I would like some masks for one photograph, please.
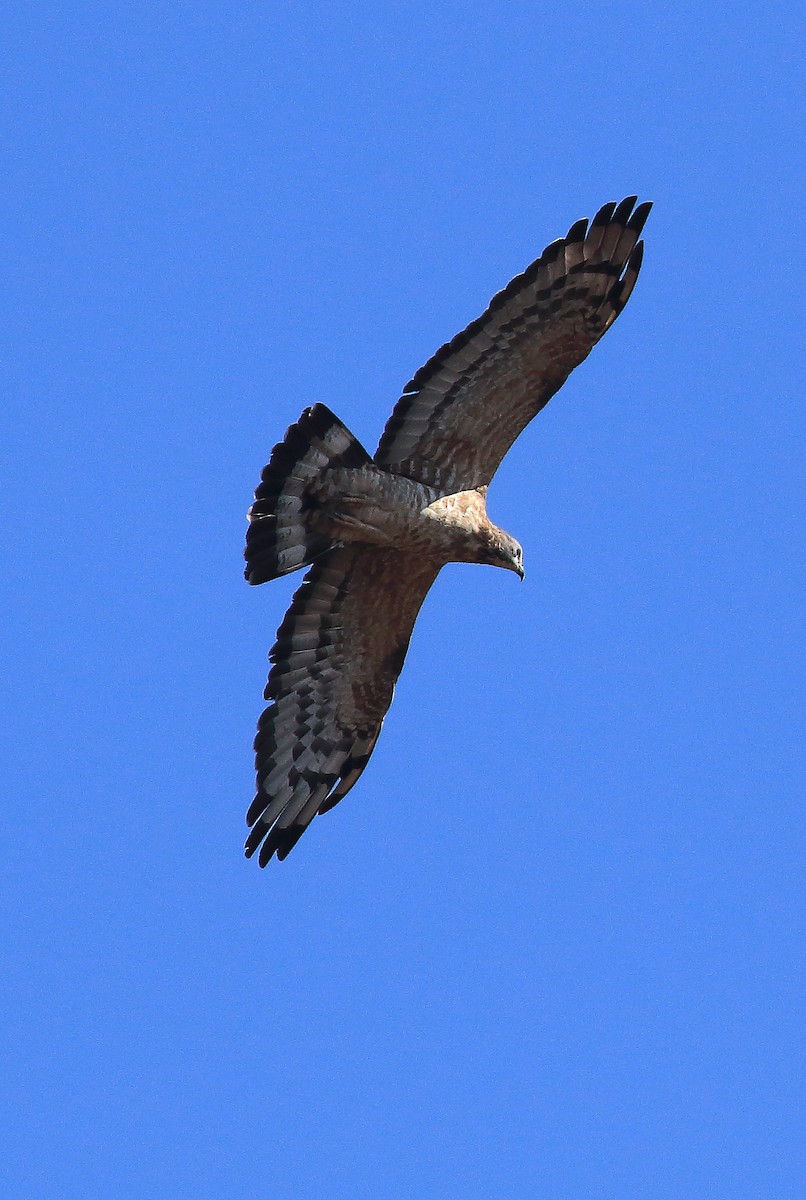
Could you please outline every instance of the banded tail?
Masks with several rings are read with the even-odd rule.
[[[334,544],[331,538],[316,530],[311,519],[317,507],[307,489],[326,471],[333,468],[358,468],[373,464],[373,460],[353,435],[325,405],[318,403],[303,411],[298,421],[289,427],[282,442],[276,445],[264,470],[250,510],[245,552],[246,563],[245,576],[250,585],[260,584],[308,565]]]

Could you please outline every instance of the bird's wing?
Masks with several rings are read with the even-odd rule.
[[[272,702],[259,721],[256,741],[257,794],[246,817],[251,829],[245,846],[249,857],[260,847],[259,862],[263,867],[275,852],[280,860],[288,854],[316,814],[335,806],[358,780],[374,748],[406,654],[415,618],[440,566],[401,551],[357,546],[337,546],[323,555],[311,568],[282,622],[269,658],[273,664],[264,696]]]
[[[386,425],[374,459],[382,467],[436,487],[444,494],[488,484],[512,442],[589,352],[625,306],[640,270],[643,245],[638,239],[652,204],[635,205],[636,196],[603,206],[589,226],[586,219],[573,224],[566,237],[551,244],[536,262],[494,297],[485,313],[438,351],[411,379]]]

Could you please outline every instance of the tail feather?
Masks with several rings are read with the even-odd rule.
[[[303,412],[298,421],[290,426],[282,442],[275,446],[255,494],[255,501],[250,509],[245,554],[246,562],[245,577],[250,584],[260,584],[309,564],[333,544],[329,538],[311,527],[311,515],[316,508],[307,489],[327,469],[343,467],[356,468],[371,464],[373,460],[357,440],[325,405],[318,403]]]

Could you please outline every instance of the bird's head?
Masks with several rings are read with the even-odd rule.
[[[523,552],[521,545],[518,541],[502,530],[496,530],[496,536],[491,547],[491,555],[489,559],[490,564],[511,570],[517,574],[522,581],[524,579]]]

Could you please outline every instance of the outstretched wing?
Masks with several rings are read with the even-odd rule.
[[[488,484],[512,442],[585,357],[625,306],[640,270],[644,243],[637,241],[652,205],[630,198],[603,206],[589,226],[586,219],[573,224],[566,237],[551,244],[536,262],[493,298],[486,312],[435,354],[409,382],[388,421],[374,459],[386,469],[436,487],[444,494]]]
[[[358,546],[338,546],[324,554],[311,568],[281,624],[270,657],[273,664],[264,696],[272,702],[260,718],[256,740],[257,793],[246,817],[251,830],[246,843],[247,858],[260,847],[259,862],[264,867],[274,853],[283,860],[316,815],[332,807],[347,794],[364,770],[378,737],[407,650],[415,618],[440,567],[401,551]]]

